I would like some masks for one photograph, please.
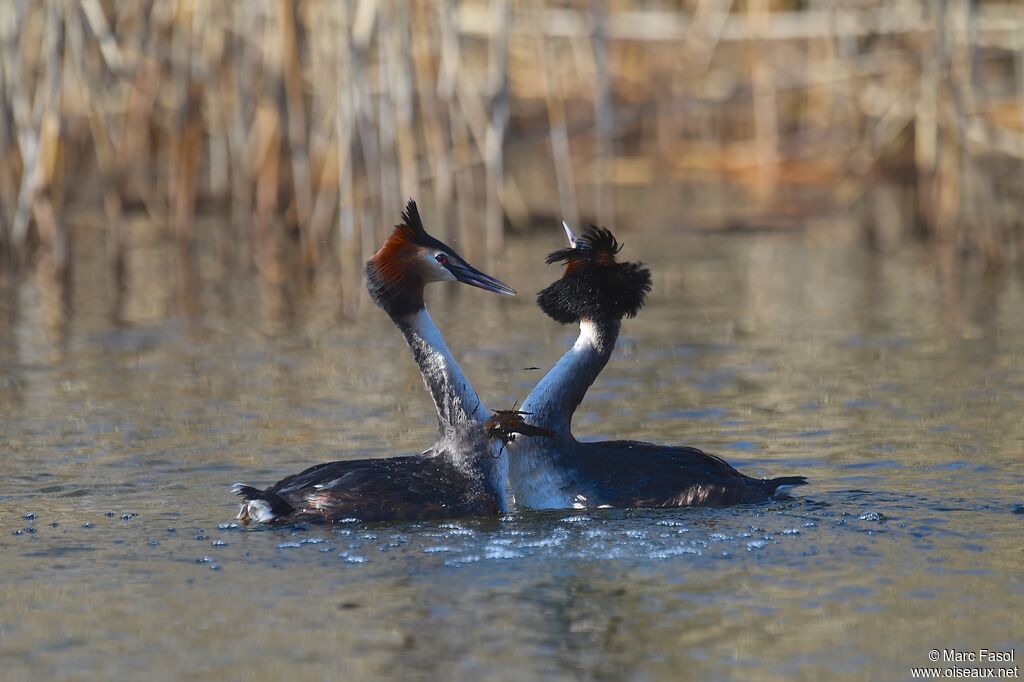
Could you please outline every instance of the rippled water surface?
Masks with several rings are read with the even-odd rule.
[[[416,452],[431,443],[434,425],[431,406],[401,339],[383,314],[368,306],[353,321],[332,317],[325,293],[286,316],[267,304],[254,282],[204,283],[191,318],[174,313],[174,267],[159,248],[135,252],[129,266],[137,281],[118,324],[110,323],[107,283],[78,271],[64,320],[39,279],[7,284],[0,308],[0,655],[4,679],[364,679],[387,674],[402,679],[527,679],[748,680],[905,679],[936,648],[1024,650],[1024,284],[1018,276],[943,278],[923,255],[877,259],[815,233],[656,238],[625,232],[625,255],[651,264],[656,284],[648,308],[626,325],[619,348],[575,419],[580,438],[626,437],[703,446],[754,475],[806,474],[812,482],[791,501],[724,510],[516,512],[499,519],[260,530],[238,528],[229,485],[237,480],[262,486],[319,461]],[[541,258],[558,244],[555,232],[516,242],[493,273],[526,294],[512,300],[446,284],[431,288],[428,305],[489,406],[510,407],[540,375],[523,367],[549,367],[575,335],[540,316],[531,296],[556,274]]]

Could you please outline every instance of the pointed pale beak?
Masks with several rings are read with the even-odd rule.
[[[447,266],[449,270],[455,277],[460,282],[495,293],[511,296],[516,295],[516,291],[512,288],[492,277],[483,273],[468,265],[457,264],[449,262]]]
[[[562,225],[571,248],[576,248],[577,244],[577,239],[571,228],[566,221],[562,221]]]

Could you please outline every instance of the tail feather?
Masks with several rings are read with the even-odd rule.
[[[231,491],[243,499],[241,507],[237,518],[244,522],[252,520],[261,523],[271,522],[277,518],[291,514],[294,510],[291,504],[279,495],[268,490],[262,490],[239,483],[232,485]]]
[[[806,485],[808,482],[805,476],[787,476],[764,480],[769,488],[773,497],[777,497],[781,495],[785,495],[790,489],[796,486]]]

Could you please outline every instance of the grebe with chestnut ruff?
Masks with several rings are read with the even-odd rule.
[[[451,248],[426,233],[414,201],[409,200],[401,223],[365,267],[366,284],[375,303],[389,314],[407,342],[434,403],[439,423],[437,441],[420,455],[323,463],[288,477],[263,490],[238,483],[231,489],[243,499],[238,519],[262,523],[329,522],[353,518],[366,521],[410,520],[499,514],[510,507],[506,492],[507,456],[503,444],[487,437],[485,424],[490,415],[451,354],[425,307],[424,288],[433,281],[457,281],[499,294],[514,295],[515,290],[472,267]]]

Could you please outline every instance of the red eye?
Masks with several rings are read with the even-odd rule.
[[[442,265],[446,265],[448,261],[447,256],[443,253],[438,253],[435,257],[437,262]]]

